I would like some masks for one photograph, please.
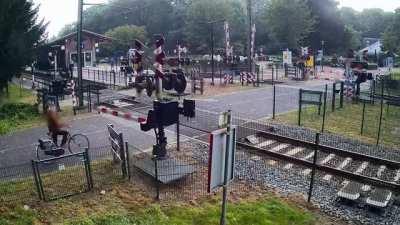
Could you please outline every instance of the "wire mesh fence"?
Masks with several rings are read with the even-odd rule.
[[[271,107],[275,113],[271,118],[275,118],[275,122],[305,127],[316,131],[336,134],[362,140],[372,144],[380,144],[392,147],[399,148],[400,132],[398,114],[399,116],[400,108],[397,104],[399,100],[394,96],[389,97],[373,91],[376,84],[372,82],[364,84],[360,86],[361,96],[346,96],[345,86],[340,82],[329,85],[315,86],[304,89],[279,85],[274,86],[274,100]]]

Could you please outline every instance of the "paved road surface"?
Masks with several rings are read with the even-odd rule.
[[[236,113],[245,118],[257,119],[265,117],[271,116],[272,112],[272,87],[261,88],[245,91],[198,100],[196,104],[199,109],[216,112],[220,112],[230,108]],[[110,123],[115,124],[115,127],[124,133],[125,140],[132,144],[141,148],[150,148],[155,141],[153,132],[143,133],[136,122],[128,122],[122,119],[105,115],[95,115],[88,118],[75,120],[71,124],[72,133],[84,133],[89,137],[92,149],[95,149],[99,147],[108,145],[106,125]],[[40,128],[35,128],[9,135],[0,137],[0,168],[3,167],[25,163],[34,158],[34,149],[38,139],[42,137],[46,137],[47,128],[42,127]],[[296,109],[298,100],[297,99],[298,87],[288,86],[284,86],[277,89],[277,102],[279,101],[277,112],[284,112]],[[167,133],[170,142],[174,142],[174,128],[169,128]],[[303,87],[311,88],[317,85],[321,85],[313,83],[304,84]],[[186,127],[181,130],[185,131]],[[191,132],[183,132],[188,134]]]
[[[93,151],[109,144],[107,133],[106,125],[112,123],[118,131],[123,132],[125,141],[126,141],[135,146],[145,149],[151,148],[155,140],[153,132],[147,132],[147,133],[140,131],[139,125],[137,123],[126,121],[122,119],[106,115],[97,115],[95,114],[88,118],[75,120],[70,123],[72,132],[70,133],[82,133],[87,135],[90,141],[91,149]],[[0,150],[0,168],[15,165],[24,164],[35,158],[34,148],[39,138],[46,137],[47,128],[43,127],[25,130],[24,131],[9,135],[0,137],[0,141],[1,145]],[[176,141],[173,133],[167,132],[168,141],[172,142]]]

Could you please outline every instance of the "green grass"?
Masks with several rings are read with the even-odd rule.
[[[167,206],[161,206],[158,204],[153,204],[143,207],[137,207],[136,210],[130,211],[116,208],[110,212],[106,213],[94,213],[88,216],[71,219],[63,220],[59,217],[59,224],[72,225],[124,225],[130,224],[143,225],[188,225],[192,224],[201,225],[215,225],[219,224],[220,210],[221,210],[219,201],[213,200],[209,200],[195,206],[186,204],[171,204]],[[304,210],[292,204],[273,197],[263,197],[257,200],[245,200],[235,203],[228,204],[227,224],[234,225],[312,225],[317,224],[317,220],[313,213]],[[41,212],[36,210],[26,210],[16,207],[13,211],[6,214],[1,214],[0,225],[29,224],[41,224],[41,218],[45,215],[40,215]],[[46,215],[53,218],[58,213],[54,210],[52,215]]]
[[[2,96],[0,96],[0,106],[7,103],[23,103],[32,104],[32,105],[36,103],[36,98],[35,94],[31,91],[23,88],[21,90],[19,86],[14,84],[10,84],[9,87],[9,95],[8,97],[4,95]]]
[[[363,131],[363,135],[361,135],[361,127],[363,104],[344,103],[344,108],[332,112],[330,106],[327,109],[325,125],[325,132],[329,132],[361,140],[375,145],[378,132],[380,111],[380,102],[373,104],[366,104],[364,128]],[[400,107],[391,107],[388,112],[385,105],[383,113],[381,140],[382,144],[395,147],[400,147]],[[317,131],[321,131],[323,118],[321,109],[321,116],[318,115],[316,107],[304,107],[302,113],[301,118],[301,126],[307,127]],[[277,116],[277,121],[293,125],[298,125],[298,110],[283,114]]]
[[[102,224],[123,225],[127,224],[148,225],[187,225],[191,224],[202,225],[215,225],[219,224],[220,211],[221,209],[217,201],[212,203],[204,203],[199,206],[193,207],[188,207],[184,205],[176,205],[169,207],[161,207],[158,205],[153,205],[142,211],[136,213],[123,215],[119,214],[98,215],[67,222],[64,224],[73,225],[87,225]],[[244,201],[234,204],[229,204],[227,216],[227,224],[234,225],[284,225],[288,224],[305,225],[315,224],[315,219],[311,213],[308,213],[296,207],[273,198],[266,198],[251,202]]]
[[[36,104],[36,97],[34,93],[28,90],[24,89],[20,89],[19,86],[10,83],[9,88],[9,96],[7,97],[6,95],[0,96],[0,135],[2,135],[14,132],[18,130],[30,128],[40,124],[43,120],[38,111],[38,108]]]

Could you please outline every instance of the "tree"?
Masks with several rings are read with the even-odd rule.
[[[186,39],[189,44],[192,51],[197,52],[204,53],[209,52],[210,47],[210,33],[212,24],[207,23],[209,22],[219,20],[220,22],[214,24],[214,30],[216,45],[221,47],[223,43],[224,36],[223,27],[223,20],[232,21],[232,15],[234,15],[234,10],[232,6],[232,1],[228,0],[202,0],[200,1],[195,1],[191,4],[187,10],[186,15],[185,35]]]
[[[40,45],[44,39],[43,35],[46,27],[43,20],[38,21],[38,7],[34,8],[32,1],[24,0],[9,0],[5,1],[0,1],[0,91],[3,92],[4,88],[8,88],[8,83],[14,76],[18,76],[23,69],[24,66],[31,65],[34,59],[36,46]]]
[[[136,39],[141,40],[139,41],[146,42],[147,40],[147,33],[145,28],[133,25],[123,25],[125,26],[120,26],[110,30],[105,33],[105,35],[112,38],[114,40],[109,44],[108,44],[104,47],[103,51],[107,51],[111,56],[113,53],[120,52],[125,52],[131,47],[133,47],[134,41]]]
[[[304,0],[271,0],[265,15],[266,22],[265,26],[270,27],[273,36],[278,40],[280,40],[282,48],[292,48],[290,49],[298,48],[313,30],[315,22],[314,18],[312,17],[311,13],[306,4]]]
[[[361,36],[361,32],[357,31],[350,25],[346,25],[345,28],[344,33],[343,46],[341,47],[343,50],[344,51],[347,49],[359,49],[361,46],[362,40]]]
[[[307,0],[307,3],[312,13],[316,20],[315,30],[310,35],[308,42],[310,46],[314,49],[320,49],[322,40],[326,43],[324,49],[329,53],[341,51],[343,50],[341,47],[344,40],[344,35],[345,27],[344,23],[340,20],[340,16],[338,8],[338,2],[334,0]]]
[[[360,20],[360,13],[352,8],[348,7],[343,7],[339,10],[340,18],[346,26],[348,26],[355,30],[360,31],[362,31],[362,28]]]
[[[377,38],[381,37],[382,33],[385,31],[388,26],[388,25],[392,19],[393,14],[389,12],[385,12],[381,9],[378,9],[374,8],[372,9],[366,9],[361,12],[359,20],[361,25],[361,30],[359,31],[362,31],[364,37]]]
[[[400,54],[400,8],[398,8],[395,12],[395,13],[392,20],[386,30],[383,34],[383,41],[384,49],[389,51],[396,52]]]

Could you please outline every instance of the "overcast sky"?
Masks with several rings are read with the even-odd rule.
[[[36,4],[40,4],[40,17],[45,19],[46,21],[50,22],[48,29],[50,36],[56,35],[64,25],[76,21],[77,17],[77,0],[33,0]],[[365,8],[381,8],[387,11],[393,11],[395,8],[400,7],[400,0],[337,0],[340,2],[340,6],[348,6],[360,11]],[[103,3],[107,2],[107,0],[85,0],[85,3]]]

